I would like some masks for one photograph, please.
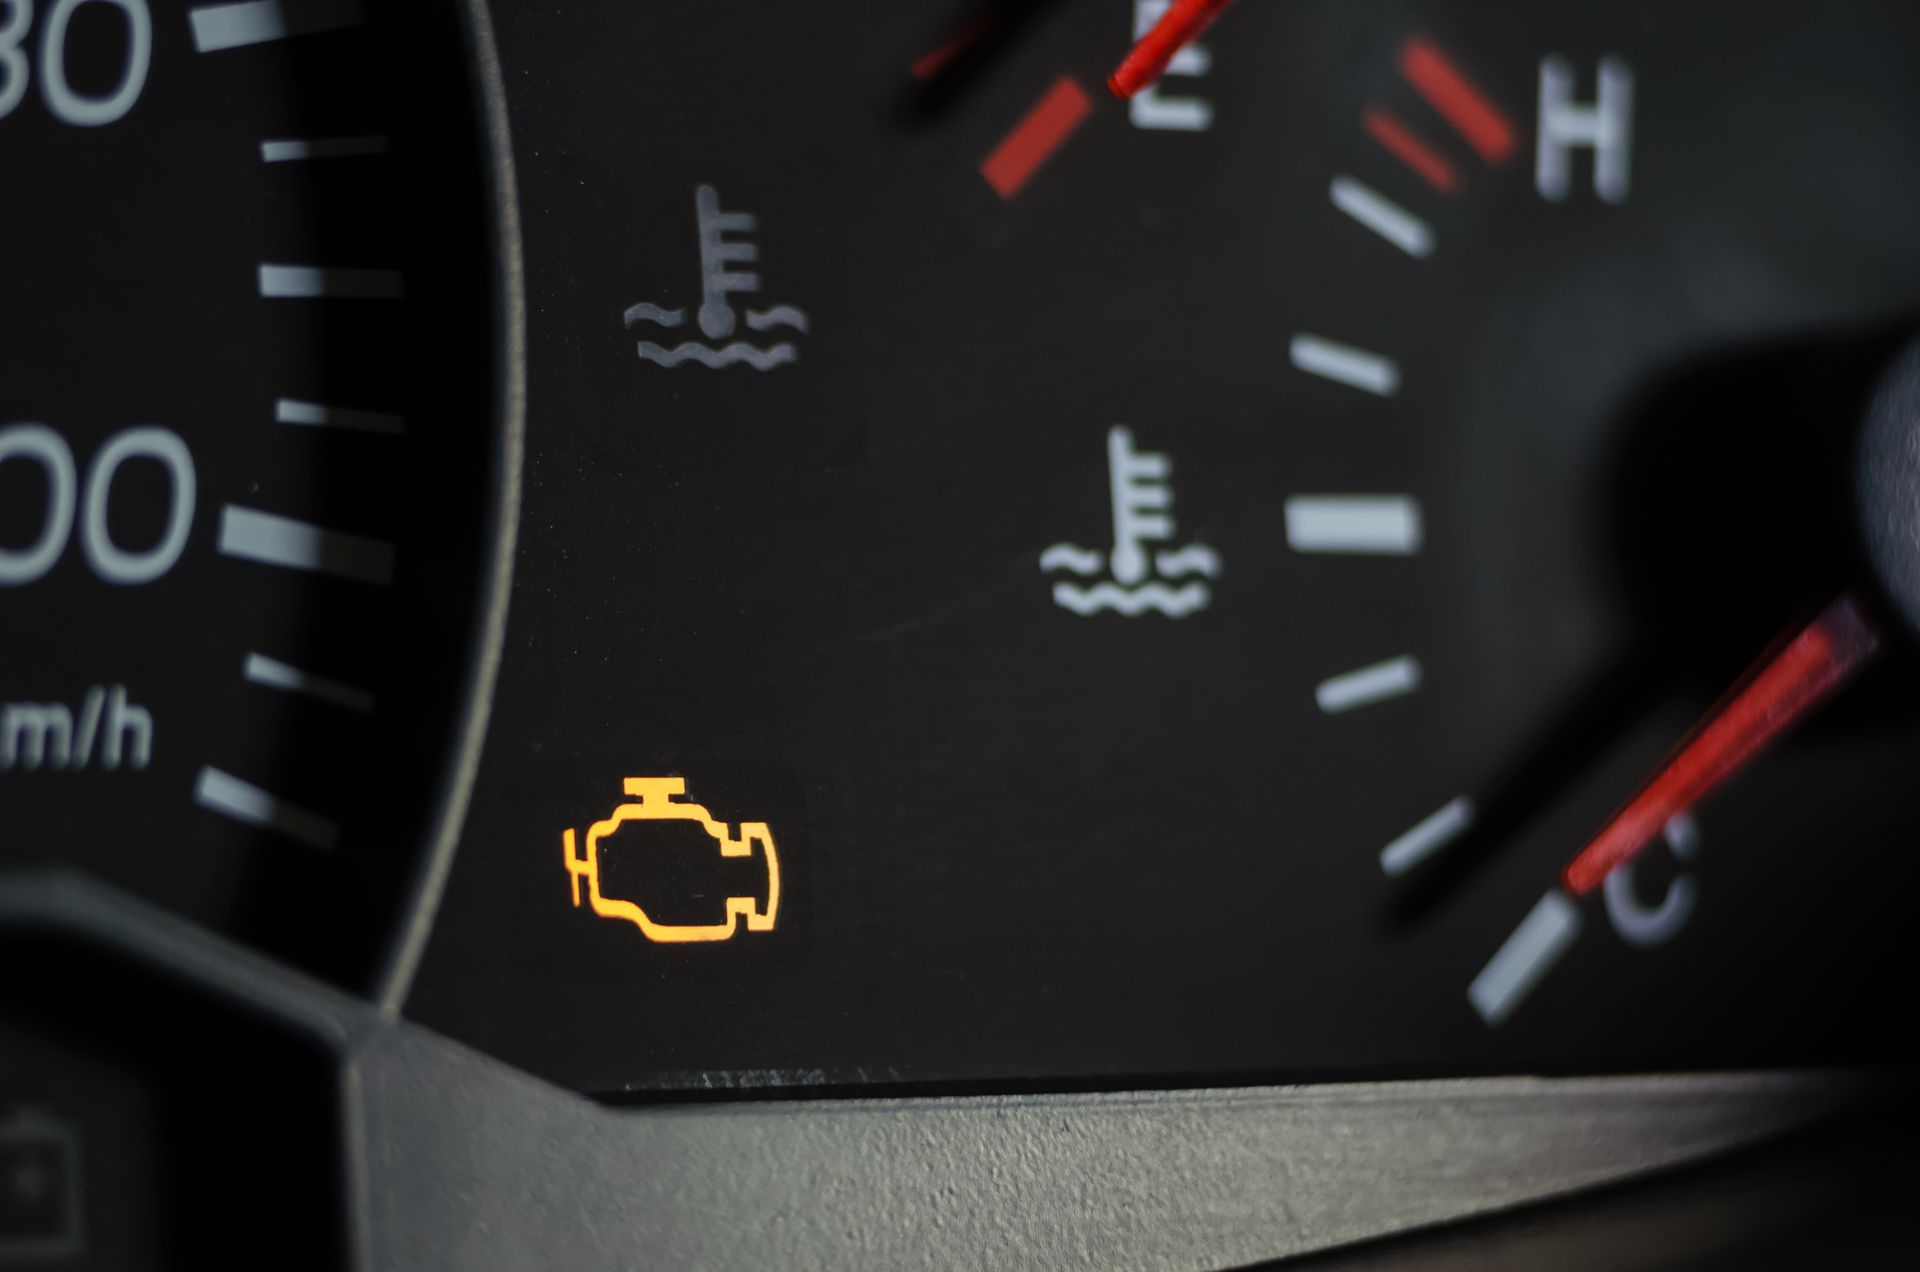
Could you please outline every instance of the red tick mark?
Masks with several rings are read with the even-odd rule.
[[[1069,76],[1060,78],[980,164],[980,173],[1004,200],[1013,198],[1087,117],[1092,105],[1087,92]]]
[[[1380,107],[1368,107],[1363,116],[1364,127],[1371,137],[1441,193],[1451,195],[1460,190],[1460,180],[1452,164],[1415,135],[1391,113]]]
[[[1516,148],[1516,132],[1512,123],[1477,86],[1470,81],[1430,40],[1418,36],[1409,38],[1400,50],[1399,71],[1409,84],[1490,164],[1504,163],[1512,157]]]

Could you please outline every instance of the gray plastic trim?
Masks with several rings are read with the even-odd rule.
[[[1509,1078],[1104,1094],[777,1101],[610,1108],[553,1087],[79,875],[58,871],[0,878],[0,929],[41,928],[117,949],[309,1034],[340,1055],[353,1249],[361,1269],[703,1269],[1195,1269],[1233,1267],[1496,1211],[1708,1157],[1806,1125],[1857,1102],[1878,1084],[1861,1074],[1788,1072],[1573,1079]]]

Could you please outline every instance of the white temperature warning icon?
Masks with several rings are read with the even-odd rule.
[[[782,304],[737,312],[729,297],[758,293],[761,283],[760,275],[733,268],[759,261],[758,245],[744,237],[756,230],[756,218],[750,213],[723,210],[715,187],[701,184],[695,198],[702,294],[695,320],[706,341],[683,341],[670,348],[652,341],[640,341],[636,349],[641,360],[672,369],[693,361],[712,370],[741,364],[763,372],[798,360],[797,345],[786,339],[763,347],[741,340],[732,340],[742,320],[750,333],[771,333],[785,328],[805,335],[810,328],[807,313],[792,305]],[[642,302],[624,311],[626,329],[648,323],[669,330],[684,326],[688,311]]]
[[[1054,544],[1042,553],[1039,564],[1043,573],[1067,572],[1095,582],[1083,584],[1057,580],[1053,586],[1054,603],[1083,617],[1110,610],[1133,618],[1151,610],[1177,620],[1206,607],[1212,597],[1208,579],[1217,578],[1222,567],[1218,554],[1201,543],[1166,549],[1149,547],[1169,542],[1174,535],[1172,465],[1168,455],[1137,450],[1130,430],[1116,425],[1107,436],[1113,539],[1112,549],[1105,553],[1067,543]]]

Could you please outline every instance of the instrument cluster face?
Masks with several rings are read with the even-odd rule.
[[[1920,689],[1884,558],[1859,547],[1860,426],[1894,400],[1919,297],[1920,10],[1907,3],[1236,4],[1125,101],[1104,82],[1121,52],[1168,16],[1167,0],[500,5],[333,0],[0,0],[0,930],[33,887],[113,900],[216,960],[344,995],[558,1086],[614,1102],[712,1093],[925,1095],[1834,1066],[1903,1060],[1904,914],[1920,827]],[[58,1005],[39,997],[0,1026],[35,1062],[0,1070],[0,1164],[12,1096],[64,1064],[24,1041]],[[1586,881],[1561,869],[1622,808],[1637,856]]]

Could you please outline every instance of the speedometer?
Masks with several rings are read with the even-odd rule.
[[[66,968],[0,987],[0,1166],[33,1166],[33,1196],[0,1193],[0,1239],[133,1242],[126,1204],[81,1205],[105,1145],[145,1144],[195,1178],[216,1155],[297,1158],[324,1200],[272,1224],[330,1234],[355,1266],[1230,1266],[1416,1229],[1697,1160],[1855,1109],[1904,1110],[1904,913],[1920,816],[1916,663],[1920,245],[1920,13],[1905,4],[1342,4],[1332,0],[981,0],[972,4],[392,5],[354,0],[0,0],[0,249],[12,256],[0,322],[0,927],[12,966]],[[277,1075],[300,1114],[278,1151],[223,1092]],[[1689,1220],[1693,1251],[1727,1254],[1779,1215]],[[225,1257],[218,1221],[195,1199],[171,1256]],[[219,1151],[168,1140],[203,1118]]]
[[[366,986],[414,873],[415,847],[453,833],[456,757],[474,725],[475,668],[495,587],[490,568],[511,515],[496,498],[510,455],[495,398],[498,327],[487,298],[499,271],[458,18],[442,10],[366,14],[359,4],[215,5],[156,15],[144,0],[9,4],[0,23],[0,135],[8,176],[0,233],[11,259],[0,335],[8,397],[0,419],[0,579],[7,655],[0,667],[0,782],[5,782],[5,857],[16,865],[68,863],[353,986]]]

